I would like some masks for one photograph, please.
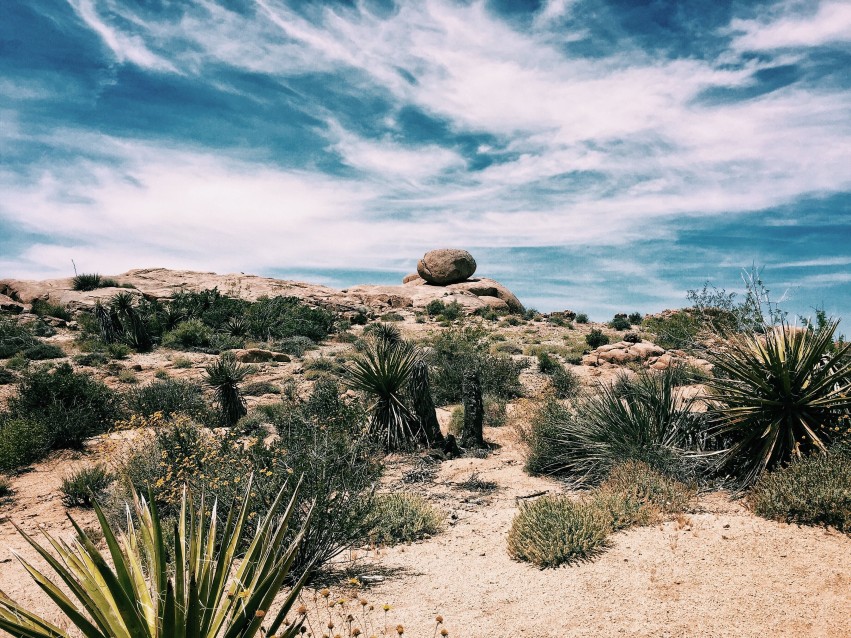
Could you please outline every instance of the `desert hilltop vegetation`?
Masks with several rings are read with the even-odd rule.
[[[0,279],[0,635],[49,637],[458,636],[851,636],[851,348],[835,319],[820,313],[811,321],[786,316],[754,276],[742,297],[709,287],[687,293],[685,307],[647,316],[628,307],[605,323],[591,322],[581,308],[544,313],[526,307],[505,285],[479,275],[473,255],[457,248],[427,252],[399,285],[359,285],[344,289],[254,276],[151,268],[42,281]]]

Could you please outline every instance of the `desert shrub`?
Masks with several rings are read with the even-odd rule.
[[[40,420],[16,417],[7,414],[0,416],[0,471],[9,471],[29,464],[43,457],[50,448],[51,438],[45,424]]]
[[[673,380],[674,385],[680,386],[684,386],[707,381],[710,377],[709,373],[702,368],[688,363],[675,363],[669,366]]]
[[[748,497],[749,505],[757,515],[774,520],[809,525],[830,525],[846,533],[851,533],[851,445],[841,449],[832,449],[826,454],[819,453],[794,461],[788,466],[762,475],[754,485]]]
[[[602,550],[611,529],[611,518],[602,510],[564,496],[544,496],[536,500],[521,504],[519,512],[513,520],[508,537],[508,552],[513,559],[532,563],[541,568],[554,567],[590,559]]]
[[[13,491],[11,481],[7,478],[3,476],[0,476],[0,499],[6,498],[12,495]]]
[[[195,382],[172,379],[154,381],[144,386],[129,392],[126,398],[128,407],[131,413],[148,417],[160,411],[163,415],[184,414],[201,421],[206,419],[208,408],[204,400],[201,386]]]
[[[162,346],[178,349],[191,349],[210,346],[214,335],[212,330],[199,319],[190,319],[178,324],[174,329],[164,334],[162,340]]]
[[[115,477],[103,465],[96,465],[76,471],[64,478],[61,485],[62,501],[66,507],[92,507],[94,501],[100,501],[109,485],[113,482]]]
[[[644,462],[628,460],[613,467],[609,475],[595,492],[595,497],[617,494],[623,496],[629,501],[649,511],[640,515],[639,519],[646,522],[642,524],[654,522],[662,516],[678,513],[688,509],[696,495],[696,489],[692,486],[677,480],[668,475],[659,472]],[[633,505],[626,509],[632,509],[637,506]]]
[[[381,320],[387,322],[400,322],[404,321],[404,317],[400,313],[393,311],[385,313],[381,316]]]
[[[308,380],[332,380],[344,376],[347,372],[347,368],[333,358],[322,355],[321,356],[310,358],[306,358],[303,363],[303,367],[305,372],[304,377]],[[365,345],[368,345],[368,341],[364,341]]]
[[[39,316],[45,316],[58,318],[67,321],[71,321],[71,314],[64,308],[60,305],[56,304],[52,304],[48,301],[40,299],[35,299],[32,303],[32,312]]]
[[[714,434],[730,441],[729,447],[719,459],[719,465],[738,476],[745,485],[751,483],[764,471],[817,451],[822,451],[848,428],[848,419],[851,411],[851,343],[834,350],[833,337],[838,321],[832,321],[815,331],[791,327],[783,323],[762,335],[744,334],[731,337],[722,347],[711,353],[716,375],[709,383]]]
[[[580,386],[579,378],[576,373],[560,365],[549,374],[549,377],[555,396],[560,399],[565,399],[573,397],[578,393]]]
[[[299,357],[303,356],[306,351],[316,347],[316,343],[308,337],[302,336],[294,336],[276,341],[273,346],[275,351]]]
[[[260,382],[247,383],[242,390],[242,394],[246,396],[260,396],[268,394],[281,394],[281,388],[277,384],[266,381],[258,381]]]
[[[698,334],[704,327],[703,322],[693,313],[687,310],[679,310],[663,316],[651,317],[646,318],[643,323],[644,328],[655,335],[654,342],[666,349],[691,349],[695,347]]]
[[[623,341],[630,343],[639,343],[642,341],[640,335],[635,332],[627,332],[623,337]]]
[[[608,324],[612,329],[620,331],[629,330],[632,325],[629,320],[625,314],[616,314],[612,320]]]
[[[437,510],[421,496],[409,493],[388,493],[375,496],[370,514],[371,528],[368,536],[373,543],[390,546],[399,543],[409,543],[439,533],[443,518]]]
[[[17,380],[17,375],[6,367],[0,367],[0,385],[7,385],[15,383]]]
[[[493,352],[498,353],[511,355],[518,354],[522,354],[523,350],[520,346],[513,342],[504,341],[504,342],[495,344],[492,349]]]
[[[233,426],[248,413],[245,402],[241,395],[239,385],[251,371],[250,367],[240,364],[231,353],[226,353],[214,362],[205,367],[205,381],[214,391],[219,408],[221,423],[226,426]]]
[[[487,427],[500,427],[505,425],[507,421],[506,401],[498,397],[494,397],[486,394],[483,399],[484,411],[484,425]]]
[[[641,325],[643,319],[643,315],[638,312],[633,312],[628,315],[628,320],[631,325]]]
[[[187,369],[193,367],[193,360],[183,357],[175,357],[172,361],[173,367],[177,369]]]
[[[38,342],[31,329],[27,325],[18,323],[12,319],[0,317],[0,358],[8,358],[13,357],[16,353],[36,345]]]
[[[124,408],[120,396],[99,381],[84,373],[75,373],[69,364],[65,363],[53,368],[41,367],[24,376],[18,387],[18,395],[9,400],[10,411],[13,415],[21,418],[41,421],[47,429],[50,448],[79,447],[85,439],[106,430],[113,425],[114,421],[123,415]]]
[[[109,359],[103,352],[90,352],[79,355],[75,355],[72,360],[76,365],[88,367],[98,367],[107,363],[108,363]]]
[[[10,370],[21,371],[26,370],[30,364],[29,360],[22,356],[16,355],[16,356],[9,358],[6,363],[6,367]]]
[[[435,338],[427,357],[433,371],[431,378],[435,405],[443,405],[460,402],[461,398],[462,379],[465,370],[474,369],[480,372],[483,392],[492,396],[509,399],[521,396],[523,391],[519,378],[520,371],[526,367],[527,363],[522,361],[514,361],[510,356],[489,354],[487,345],[486,331],[467,326],[467,328],[454,328],[443,332]]]
[[[587,314],[585,313],[578,313],[575,317],[575,322],[579,324],[586,324],[589,322],[589,318]]]
[[[119,370],[116,377],[118,381],[125,384],[132,385],[138,383],[138,378],[135,372],[131,369],[124,368]]]
[[[558,368],[562,367],[558,360],[557,360],[549,353],[544,351],[539,353],[537,356],[539,369],[542,374],[550,375]]]
[[[91,291],[99,288],[118,287],[119,285],[116,281],[110,278],[105,278],[96,273],[83,273],[75,276],[72,281],[72,288],[76,291]]]
[[[440,314],[443,320],[452,321],[456,320],[463,315],[463,307],[455,299],[450,303],[445,305]]]
[[[63,350],[56,345],[39,341],[35,344],[22,350],[20,354],[25,358],[32,361],[36,361],[62,358],[66,356]]]
[[[445,303],[438,299],[434,299],[427,304],[425,310],[428,315],[433,317],[442,314],[445,308]]]
[[[526,469],[534,473],[562,473],[576,481],[594,484],[603,480],[617,463],[628,460],[641,460],[656,470],[690,481],[698,471],[699,459],[687,452],[703,448],[704,415],[693,410],[696,398],[683,398],[677,393],[670,374],[666,371],[661,373],[643,372],[629,379],[624,376],[618,384],[600,385],[596,392],[579,398],[570,407],[553,400],[546,402],[533,419]]]
[[[261,298],[247,308],[246,319],[249,329],[249,334],[255,338],[267,341],[272,341],[297,336],[304,336],[318,342],[326,338],[334,328],[335,316],[332,312],[319,308],[311,308],[295,297]]]
[[[609,337],[602,333],[601,329],[593,328],[585,338],[586,343],[592,348],[597,348],[609,343]]]

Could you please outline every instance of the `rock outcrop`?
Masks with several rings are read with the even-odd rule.
[[[476,269],[476,262],[470,253],[464,250],[456,249],[438,249],[427,252],[418,263],[417,270],[420,277],[429,283],[443,286],[463,282],[472,276]]]
[[[0,293],[9,300],[0,299],[5,304],[23,309],[37,299],[61,305],[72,313],[82,310],[91,310],[98,300],[105,300],[122,291],[151,300],[163,300],[180,291],[198,291],[215,288],[224,294],[254,301],[263,296],[282,296],[295,297],[311,305],[325,308],[345,314],[380,313],[392,309],[422,310],[433,300],[438,299],[446,303],[457,301],[468,314],[487,307],[523,313],[523,306],[514,294],[500,283],[489,279],[479,278],[445,286],[429,284],[418,276],[404,285],[360,285],[341,290],[321,285],[240,274],[221,275],[214,273],[151,268],[133,270],[110,277],[126,288],[102,288],[87,292],[73,291],[71,278],[38,281],[8,279],[0,280]]]
[[[633,362],[638,363],[645,367],[657,370],[663,370],[673,365],[689,365],[710,372],[713,367],[708,361],[691,356],[684,351],[676,350],[667,351],[658,345],[645,341],[634,343],[626,341],[601,346],[582,358],[582,363],[587,366],[624,365]]]

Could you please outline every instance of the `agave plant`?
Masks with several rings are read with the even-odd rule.
[[[89,536],[71,519],[78,538],[72,545],[44,533],[56,556],[18,528],[19,532],[58,575],[77,602],[22,557],[16,556],[38,585],[85,638],[247,638],[257,635],[263,624],[266,635],[291,638],[300,632],[300,620],[281,628],[308,575],[309,569],[295,584],[277,614],[267,617],[273,600],[284,585],[305,528],[286,549],[283,545],[295,501],[294,494],[282,516],[278,515],[285,489],[280,491],[256,532],[239,566],[234,569],[236,551],[244,534],[248,513],[250,482],[241,504],[235,501],[222,531],[217,528],[216,502],[208,512],[202,495],[197,510],[188,489],[184,491],[179,518],[174,525],[174,571],[170,572],[164,531],[153,497],[146,500],[134,492],[134,518],[128,509],[127,532],[114,532],[98,505],[96,511],[110,556],[103,556]],[[0,629],[22,638],[67,638],[70,634],[7,598],[0,595]]]
[[[417,419],[406,404],[405,398],[407,385],[419,357],[417,350],[405,341],[389,342],[384,339],[375,339],[360,356],[353,361],[348,374],[348,385],[353,389],[365,392],[375,398],[370,421],[370,434],[382,443],[386,450],[403,449],[416,441],[418,433]]]
[[[735,469],[745,485],[752,483],[763,471],[815,451],[824,451],[839,432],[841,419],[851,412],[851,343],[835,347],[832,339],[839,321],[829,321],[816,330],[792,327],[781,321],[777,327],[768,329],[761,335],[744,334],[731,337],[723,348],[712,353],[712,361],[719,372],[709,386],[712,403],[713,431],[717,436],[729,438],[731,445],[719,459],[722,467]]]
[[[233,354],[228,352],[224,354],[216,361],[205,368],[206,374],[206,382],[215,390],[217,399],[221,410],[221,415],[223,423],[228,426],[234,426],[247,412],[247,407],[238,387],[250,371],[249,367],[238,363]]]

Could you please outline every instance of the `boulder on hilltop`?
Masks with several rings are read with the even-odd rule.
[[[463,282],[469,278],[476,272],[476,261],[469,252],[459,249],[438,249],[427,252],[417,264],[417,271],[420,277],[428,283],[441,286]]]

